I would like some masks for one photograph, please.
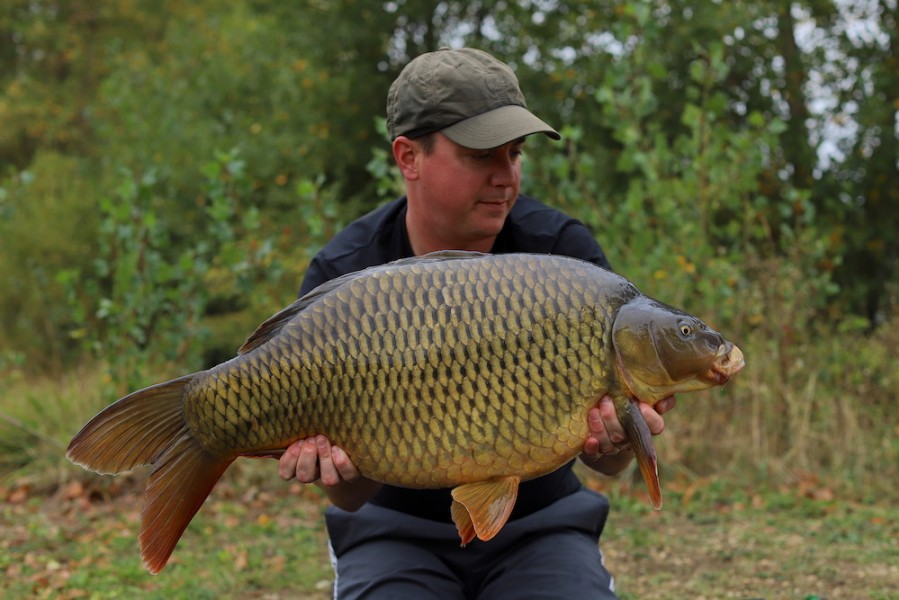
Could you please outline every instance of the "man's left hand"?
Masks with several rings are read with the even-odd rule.
[[[586,457],[597,459],[604,455],[614,455],[623,450],[629,450],[630,446],[626,433],[618,418],[613,401],[609,395],[604,395],[596,406],[590,409],[588,416],[589,435],[584,444],[583,453]],[[653,406],[640,402],[639,407],[650,431],[654,435],[660,435],[664,429],[664,420],[662,415],[676,407],[676,400],[674,396],[669,396],[658,401]]]

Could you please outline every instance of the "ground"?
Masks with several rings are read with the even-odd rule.
[[[249,598],[253,599],[328,598],[332,575],[328,561],[322,517],[323,499],[315,490],[245,474],[227,475],[189,527],[164,572],[152,577],[141,566],[136,543],[143,482],[140,475],[66,483],[52,493],[32,489],[27,482],[12,482],[0,491],[0,598]],[[752,494],[717,488],[712,484],[667,490],[663,511],[652,511],[642,490],[605,482],[590,481],[611,495],[613,509],[601,543],[608,568],[614,573],[621,599],[664,598],[814,599],[899,598],[899,509],[892,506],[841,500],[825,489],[800,489]]]

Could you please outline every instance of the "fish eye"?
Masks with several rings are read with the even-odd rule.
[[[683,336],[690,336],[693,332],[693,328],[689,325],[684,323],[680,325],[680,331]]]

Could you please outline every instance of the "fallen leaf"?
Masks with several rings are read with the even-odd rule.
[[[279,573],[283,571],[286,564],[286,560],[285,556],[281,555],[275,555],[268,560],[269,567],[269,571],[273,573]]]
[[[234,562],[234,569],[237,571],[241,571],[246,567],[248,563],[247,554],[246,550],[241,550],[236,554]]]
[[[84,496],[85,489],[82,483],[78,479],[70,482],[63,487],[62,494],[65,499],[70,500]]]
[[[28,496],[28,490],[26,486],[20,486],[10,493],[7,500],[10,504],[22,504],[27,500]]]

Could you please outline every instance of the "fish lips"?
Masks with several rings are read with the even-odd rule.
[[[721,385],[725,383],[745,366],[745,361],[742,351],[735,345],[729,342],[725,342],[718,347],[715,358],[707,372],[701,375],[701,379],[715,385]]]

